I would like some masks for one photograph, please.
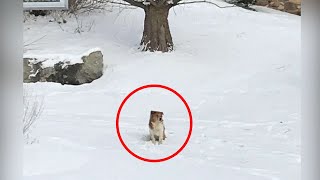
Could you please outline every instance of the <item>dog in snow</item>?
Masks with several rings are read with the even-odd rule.
[[[151,111],[150,116],[149,122],[149,126],[150,138],[153,144],[155,144],[157,139],[158,143],[158,144],[162,144],[163,141],[166,137],[165,133],[165,129],[163,117],[163,112],[155,111]]]

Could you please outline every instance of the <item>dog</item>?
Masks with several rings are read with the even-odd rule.
[[[151,111],[150,115],[149,124],[150,139],[154,145],[155,143],[156,145],[156,139],[158,142],[158,144],[162,144],[163,140],[165,140],[166,136],[165,133],[165,129],[163,117],[164,112],[155,111]]]

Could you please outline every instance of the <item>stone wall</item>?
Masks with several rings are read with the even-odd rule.
[[[256,3],[256,5],[265,6],[274,9],[290,13],[292,14],[301,15],[301,0],[257,0]]]

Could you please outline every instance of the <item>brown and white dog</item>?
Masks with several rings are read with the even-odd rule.
[[[157,139],[159,143],[157,144],[162,144],[162,141],[166,138],[165,131],[165,127],[163,121],[163,112],[155,111],[151,111],[149,122],[149,126],[150,138],[153,144],[157,143],[156,142]]]

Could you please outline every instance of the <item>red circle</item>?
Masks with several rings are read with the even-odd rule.
[[[125,98],[120,105],[120,106],[117,112],[116,121],[116,128],[118,137],[123,147],[133,156],[141,160],[148,162],[162,162],[170,159],[176,156],[177,155],[184,149],[188,142],[191,136],[193,124],[192,115],[190,108],[183,96],[178,93],[178,92],[171,88],[163,85],[155,84],[150,84],[148,85],[142,86],[134,90],[125,97]],[[160,88],[165,89],[170,91],[180,98],[180,99],[184,104],[185,105],[188,112],[189,118],[190,120],[188,136],[183,144],[176,152],[169,156],[164,158],[158,159],[150,159],[142,157],[136,154],[129,149],[124,142],[121,136],[119,126],[119,121],[120,115],[122,108],[126,102],[132,95],[141,90],[148,88]]]

